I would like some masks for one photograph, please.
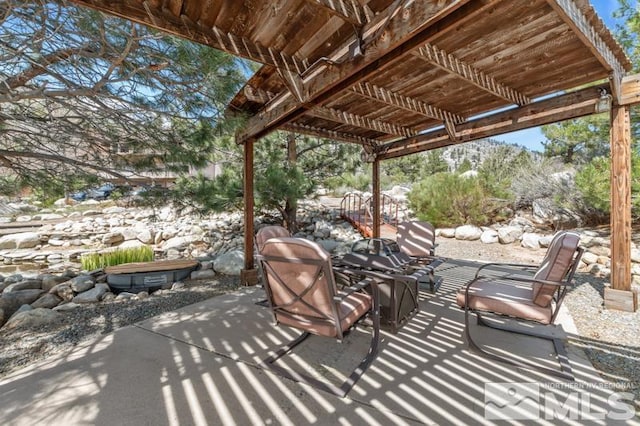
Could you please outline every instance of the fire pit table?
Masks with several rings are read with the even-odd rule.
[[[380,293],[381,321],[394,333],[404,326],[409,320],[419,312],[418,298],[420,285],[425,284],[429,286],[430,291],[435,292],[443,279],[434,277],[434,269],[445,261],[438,258],[433,258],[428,262],[412,258],[403,253],[393,251],[392,241],[378,239],[377,244],[370,245],[366,250],[361,249],[363,244],[355,243],[352,252],[334,260],[334,265],[356,270],[363,276],[369,276],[379,278],[384,281],[379,285]]]

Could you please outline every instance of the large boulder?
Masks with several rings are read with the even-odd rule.
[[[125,239],[124,235],[120,232],[111,232],[104,234],[102,238],[102,243],[108,246],[118,244],[124,241]]]
[[[534,249],[539,249],[540,245],[539,241],[541,237],[539,234],[533,233],[523,233],[521,241],[521,246],[525,248]]]
[[[436,235],[441,237],[448,238],[454,238],[455,236],[456,229],[454,228],[441,228],[436,231]]]
[[[45,308],[50,309],[56,306],[62,302],[62,300],[59,296],[50,293],[46,293],[39,298],[34,302],[30,305],[35,309],[40,308]]]
[[[76,277],[71,280],[71,288],[74,292],[79,293],[86,291],[94,287],[95,281],[93,277],[89,275],[81,275]]]
[[[42,289],[48,292],[56,285],[69,280],[69,278],[64,276],[60,276],[52,274],[43,274],[39,276],[42,281]]]
[[[103,283],[98,283],[92,288],[79,294],[72,299],[73,303],[94,303],[100,301],[103,295],[107,293],[110,289],[108,285]]]
[[[41,243],[39,234],[34,232],[22,232],[24,233],[11,234],[0,237],[0,249],[24,249],[31,248],[35,247]]]
[[[523,229],[518,226],[506,226],[498,229],[498,239],[501,244],[511,244],[520,239],[523,233]]]
[[[474,241],[480,239],[483,232],[479,227],[472,225],[463,225],[455,229],[455,237],[457,240]]]
[[[182,250],[188,247],[191,242],[191,238],[177,236],[179,237],[172,237],[165,241],[162,247],[165,252],[171,249]],[[164,236],[164,231],[163,234]]]
[[[35,279],[27,279],[22,281],[8,285],[4,290],[4,293],[9,293],[15,291],[29,289],[41,289],[42,285],[42,281]]]
[[[226,275],[239,276],[241,272],[244,267],[244,255],[243,251],[239,250],[235,250],[223,254],[217,257],[214,261],[213,267],[216,272],[221,273]]]
[[[481,242],[487,244],[499,243],[498,236],[498,232],[492,229],[484,230],[480,238]]]
[[[41,289],[26,289],[24,290],[19,290],[8,293],[3,293],[0,299],[0,307],[4,312],[5,316],[9,317],[11,315],[22,305],[29,305],[38,299],[43,292]]]
[[[23,328],[38,328],[44,325],[59,321],[62,317],[62,315],[50,309],[40,308],[39,308],[17,313],[8,320],[4,327],[6,329]]]
[[[146,229],[139,232],[136,237],[139,241],[145,244],[153,244],[154,242],[154,235],[153,231],[149,229]]]

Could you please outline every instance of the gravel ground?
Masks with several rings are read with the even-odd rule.
[[[235,290],[239,284],[238,278],[220,276],[214,280],[188,282],[185,288],[150,297],[140,301],[116,301],[103,304],[83,306],[65,314],[62,321],[39,330],[20,330],[18,336],[17,331],[0,329],[0,377],[35,361],[72,348],[81,342],[98,335],[109,333],[120,327],[135,323],[150,317]],[[617,385],[623,390],[635,393],[636,403],[640,409],[640,345],[637,340],[640,327],[640,312],[628,313],[604,309],[602,297],[605,281],[588,274],[576,274],[577,285],[567,296],[565,301],[580,335],[571,338],[569,343],[583,349],[604,378]],[[502,246],[498,244],[486,245],[479,242],[464,242],[453,239],[439,238],[437,252],[441,256],[487,261],[510,262],[539,264],[544,254],[544,250],[529,250],[516,245]]]
[[[239,285],[239,279],[232,277],[220,276],[216,279],[187,282],[184,288],[167,292],[154,293],[145,300],[121,300],[98,304],[88,304],[64,313],[60,321],[35,330],[29,329],[18,329],[14,330],[0,329],[0,377],[33,362],[70,349],[82,342],[99,335],[107,334],[117,329],[169,311],[235,290]]]

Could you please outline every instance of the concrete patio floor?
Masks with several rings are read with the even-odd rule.
[[[633,423],[637,418],[628,420],[628,406],[601,380],[582,352],[568,347],[576,382],[572,383],[489,360],[467,350],[463,334],[464,312],[455,305],[455,291],[474,274],[476,263],[450,260],[436,270],[445,281],[436,294],[421,292],[421,311],[397,334],[384,333],[379,356],[345,399],[278,376],[258,367],[258,361],[299,333],[292,329],[273,326],[269,309],[256,304],[265,297],[260,288],[247,288],[155,317],[102,337],[70,352],[14,373],[0,381],[0,425],[65,424],[128,425],[282,424],[287,425],[318,424],[336,425],[489,424],[509,422],[542,424]],[[342,342],[312,336],[279,362],[334,380],[349,374],[366,352],[369,341],[369,330],[361,325]],[[474,326],[474,335],[497,351],[529,359],[535,357],[555,369],[551,344],[542,340]],[[566,312],[560,322],[570,336],[576,333]]]

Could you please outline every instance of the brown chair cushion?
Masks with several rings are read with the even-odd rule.
[[[402,252],[415,257],[422,257],[431,256],[435,243],[435,228],[429,222],[419,221],[410,221],[401,223],[398,227],[397,242]]]
[[[551,322],[552,312],[551,306],[542,307],[534,303],[533,304],[532,287],[525,285],[500,284],[491,279],[480,279],[471,285],[469,292],[469,308],[475,310],[493,312],[501,314],[539,322],[547,325]],[[465,286],[457,292],[456,302],[459,306],[464,308],[466,304],[465,297]]]
[[[290,237],[289,231],[283,227],[275,225],[271,225],[261,228],[257,233],[255,239],[256,245],[259,253],[261,252],[266,241],[272,238],[286,237]]]
[[[562,281],[572,264],[573,259],[579,243],[579,235],[567,232],[559,232],[553,239],[542,262],[540,267],[534,276],[535,279],[554,281]],[[558,287],[553,285],[533,284],[533,290],[532,299],[535,304],[542,307],[549,306]]]
[[[372,299],[370,295],[363,293],[352,293],[343,300],[338,306],[338,314],[340,318],[340,326],[343,332],[350,328],[353,324],[371,309]],[[337,332],[334,321],[310,316],[295,315],[290,313],[276,313],[276,319],[281,323],[290,326],[304,329],[313,334],[330,337],[337,337]]]

